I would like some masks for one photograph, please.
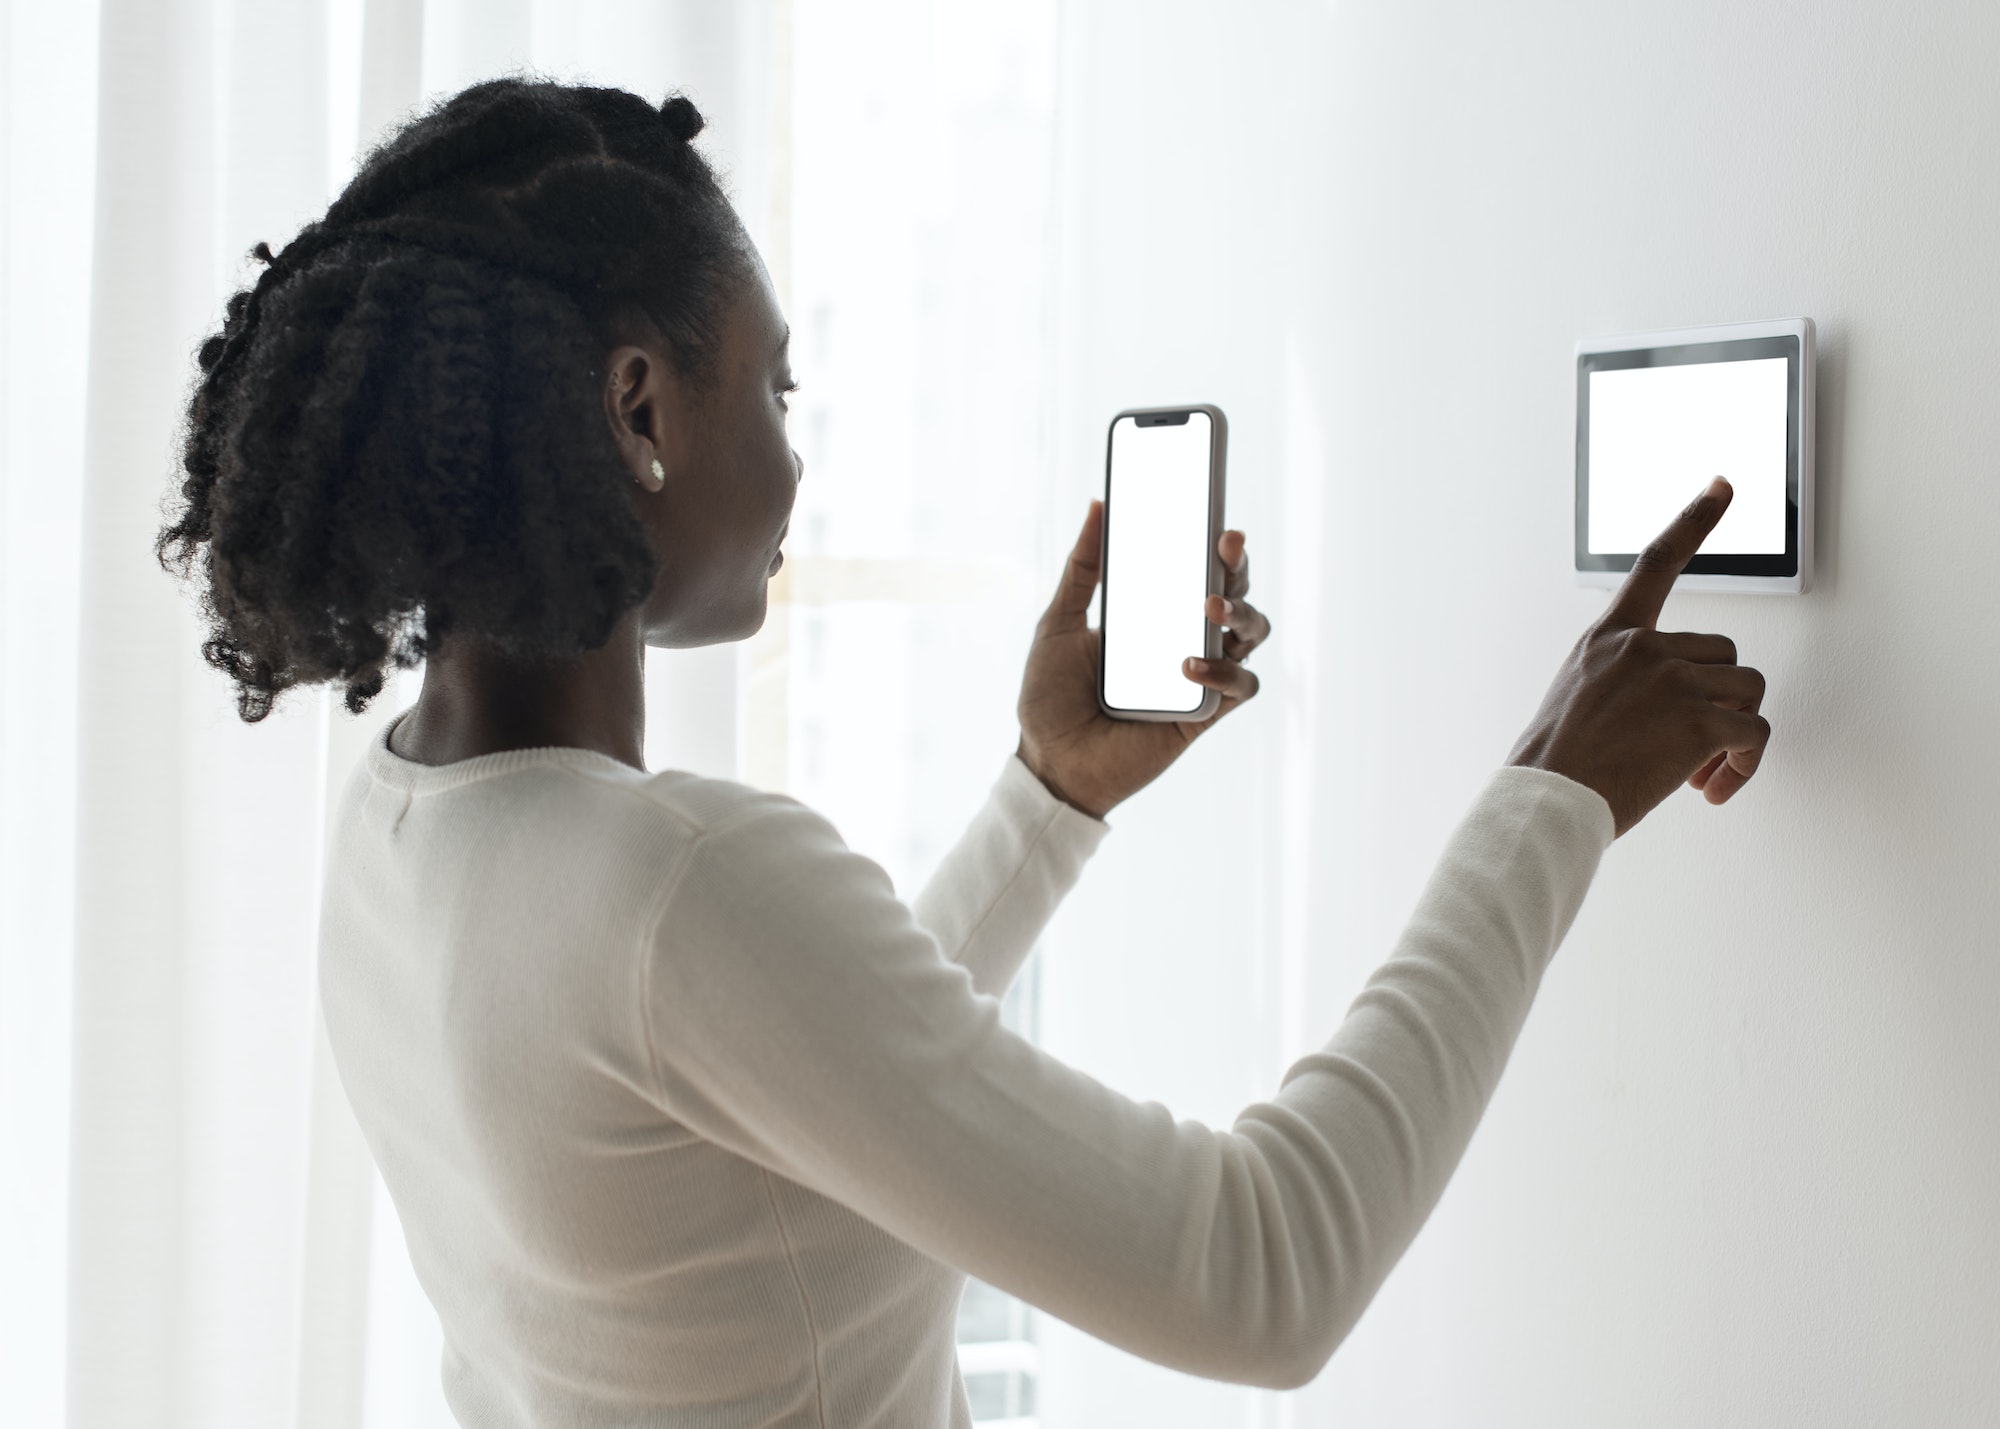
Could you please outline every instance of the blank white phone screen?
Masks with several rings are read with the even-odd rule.
[[[1788,361],[1780,358],[1594,370],[1589,373],[1588,454],[1588,550],[1594,554],[1638,553],[1719,474],[1735,489],[1731,505],[1701,547],[1703,554],[1782,554],[1786,548]]]
[[[1107,529],[1102,618],[1105,701],[1116,709],[1190,712],[1198,708],[1206,692],[1183,674],[1183,660],[1204,655],[1206,620],[1202,607],[1207,594],[1211,416],[1197,411],[1183,424],[1139,427],[1132,417],[1119,419],[1112,428],[1107,493]]]

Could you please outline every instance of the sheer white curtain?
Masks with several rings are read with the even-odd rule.
[[[397,696],[360,722],[308,694],[256,728],[238,723],[224,683],[198,662],[195,616],[151,556],[196,345],[251,268],[243,255],[260,238],[279,245],[345,181],[357,146],[423,97],[521,66],[592,76],[650,94],[686,87],[709,114],[752,232],[764,236],[774,6],[449,4],[434,0],[104,0],[100,6],[9,0],[0,13],[5,69],[5,468],[0,490],[5,602],[0,631],[0,1423],[30,1425],[276,1426],[437,1423],[435,1352],[411,1393],[396,1378],[409,1358],[382,1326],[411,1308],[373,1206],[373,1176],[318,1037],[310,971],[326,801]],[[734,659],[661,660],[684,710],[734,709]],[[733,760],[731,738],[662,719],[655,743],[695,764]]]
[[[86,5],[32,5],[10,2],[0,13],[0,273],[0,331],[5,331],[4,368],[0,368],[0,1417],[30,1426],[62,1421],[73,873],[77,684],[77,568],[90,289],[89,268],[96,117],[96,10]]]
[[[437,1334],[318,1033],[310,960],[325,810],[363,744],[417,685],[408,677],[359,722],[310,695],[256,728],[237,723],[223,681],[199,663],[194,616],[150,555],[194,351],[260,238],[280,244],[346,180],[356,149],[420,99],[523,66],[658,94],[688,89],[792,319],[806,482],[766,629],[745,645],[651,656],[647,761],[786,788],[822,808],[910,894],[969,816],[1014,740],[1013,701],[1028,634],[1101,473],[1103,423],[1118,405],[1219,400],[1233,418],[1231,520],[1252,529],[1260,590],[1276,609],[1312,604],[1318,528],[1316,441],[1273,266],[1221,253],[1205,182],[1228,166],[1244,125],[1175,125],[1214,47],[1183,44],[1207,22],[1138,6],[968,5],[952,0],[599,0],[101,0],[0,0],[5,69],[5,441],[0,493],[0,1423],[443,1429]],[[1225,1124],[1306,1040],[1284,1021],[1295,1000],[1311,818],[1296,794],[1312,734],[1311,684],[1280,640],[1262,660],[1270,694],[1112,820],[1118,831],[1033,961],[1007,1011],[1016,1023],[1126,1092]],[[1024,1425],[1280,1423],[1281,1399],[1189,1380],[1114,1352],[975,1285],[960,1326],[979,1417]],[[1229,192],[1252,209],[1285,185],[1272,147]],[[1242,358],[1243,307],[1253,308],[1254,361]]]

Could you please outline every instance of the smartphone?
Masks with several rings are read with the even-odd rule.
[[[1113,718],[1157,721],[1209,719],[1219,708],[1220,694],[1187,678],[1182,665],[1188,657],[1220,658],[1222,630],[1205,618],[1204,597],[1222,591],[1223,569],[1218,550],[1223,521],[1226,421],[1219,407],[1201,405],[1127,410],[1116,415],[1109,428],[1106,465],[1099,621],[1101,641],[1098,693],[1100,708]]]

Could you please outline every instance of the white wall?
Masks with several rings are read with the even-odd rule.
[[[1324,1038],[1396,935],[1445,836],[1534,708],[1557,662],[1603,599],[1571,584],[1572,341],[1585,333],[1807,314],[1821,331],[1819,579],[1807,597],[1674,596],[1663,626],[1726,632],[1769,678],[1774,741],[1759,778],[1721,810],[1682,790],[1613,848],[1545,987],[1490,1114],[1432,1222],[1326,1375],[1289,1401],[1194,1384],[1052,1330],[1049,1398],[1092,1373],[1155,1424],[1577,1425],[1954,1424],[2000,1421],[2000,881],[1992,872],[2000,775],[1991,547],[2000,532],[2000,9],[1988,4],[1537,4],[1073,5],[1063,49],[1064,451],[1079,495],[1093,484],[1107,415],[1131,401],[1217,400],[1233,419],[1231,521],[1250,530],[1256,583],[1280,630],[1262,656],[1267,693],[1128,807],[1050,946],[1053,1046],[1120,1087],[1218,1124],[1274,1085],[1284,1058]]]

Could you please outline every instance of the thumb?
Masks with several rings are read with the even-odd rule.
[[[1043,633],[1058,634],[1085,628],[1090,602],[1100,579],[1103,508],[1102,500],[1092,499],[1076,542],[1068,557],[1055,594],[1042,621]]]

